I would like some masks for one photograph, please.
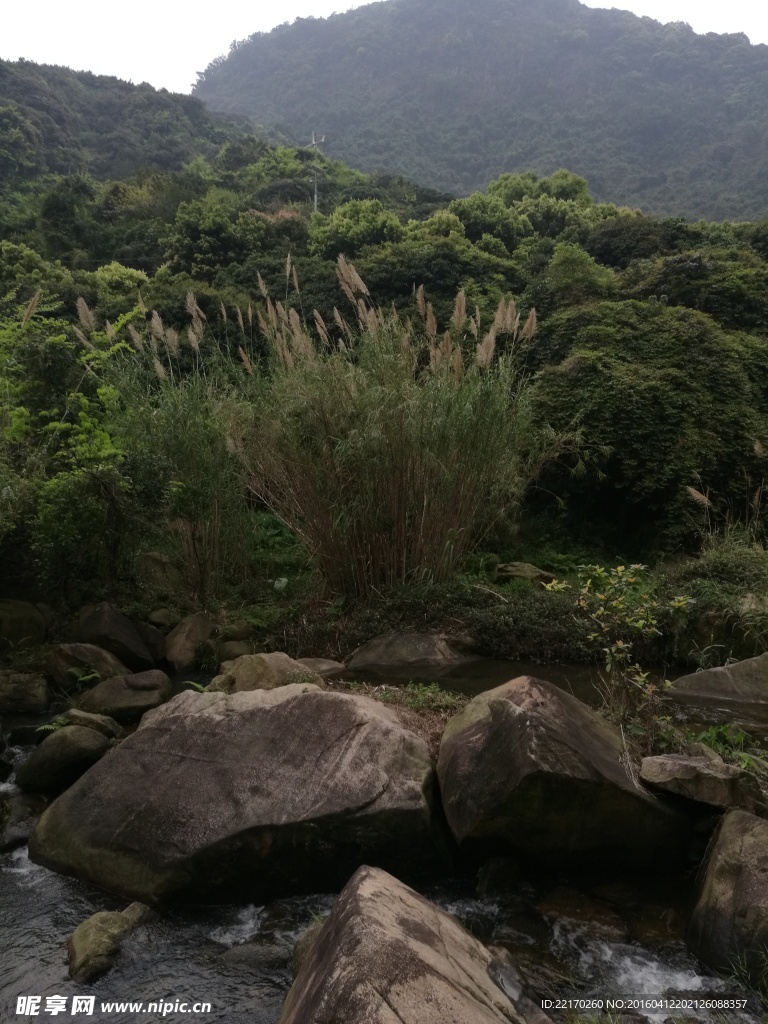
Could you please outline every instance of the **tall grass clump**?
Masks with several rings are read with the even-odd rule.
[[[340,257],[338,280],[356,312],[352,327],[336,309],[332,329],[315,313],[318,345],[295,312],[268,298],[259,322],[268,344],[268,367],[246,366],[252,382],[248,401],[229,409],[230,444],[243,464],[252,493],[293,530],[312,555],[326,580],[335,590],[359,596],[412,579],[447,580],[463,558],[499,519],[515,517],[525,489],[544,463],[570,442],[534,424],[525,380],[516,372],[510,347],[516,338],[535,329],[534,314],[522,329],[513,303],[502,302],[491,329],[481,338],[478,313],[468,318],[463,293],[459,293],[450,329],[439,337],[433,312],[419,291],[419,315],[415,322],[371,306],[367,290],[353,268]]]

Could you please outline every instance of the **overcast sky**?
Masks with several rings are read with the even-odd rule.
[[[130,4],[114,8],[102,0],[20,0],[7,4],[0,23],[0,58],[15,60],[21,57],[40,63],[58,64],[115,76],[138,83],[144,81],[179,92],[189,92],[197,76],[214,58],[228,51],[231,42],[298,17],[320,17],[362,5],[360,0],[284,0],[272,3],[220,0],[204,6],[198,16],[193,6],[167,0],[131,0]],[[698,32],[745,32],[753,43],[768,43],[768,4],[763,0],[637,0],[618,2],[586,0],[589,7],[618,7],[662,21],[686,21]]]

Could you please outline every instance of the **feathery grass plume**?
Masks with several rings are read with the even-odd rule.
[[[251,329],[253,325],[253,312],[250,300],[247,309],[247,318]]]
[[[39,288],[27,304],[21,322],[23,327],[31,320],[37,308],[41,295],[40,289]]]
[[[145,304],[140,290],[137,290],[137,305],[140,311],[145,316],[147,312],[147,308]]]
[[[330,340],[325,323],[319,311],[315,310],[314,309],[313,314],[315,325],[322,342],[326,347],[330,347]]]
[[[144,342],[136,328],[133,324],[128,324],[128,332],[131,343],[135,350],[140,352],[144,350]]]
[[[81,295],[77,300],[76,305],[79,322],[84,329],[93,332],[96,328],[95,321],[92,312]]]
[[[195,352],[199,352],[200,344],[200,340],[192,325],[187,328],[187,336],[190,346]]]
[[[105,320],[104,327],[104,331],[108,339],[113,342],[115,341],[117,336],[115,330],[112,325],[108,320]]]
[[[292,265],[291,256],[289,252],[286,261],[285,270],[286,284],[289,281],[291,272]]]
[[[240,309],[239,305],[236,305],[236,312],[238,324],[241,331],[241,334],[245,335],[244,326],[244,322],[241,309]]]
[[[178,333],[172,328],[167,328],[165,332],[164,339],[166,350],[170,356],[176,357],[179,353],[180,347]]]
[[[165,330],[161,318],[157,312],[158,311],[153,310],[151,318],[151,328],[152,336],[158,341],[164,341]]]
[[[73,330],[79,342],[89,351],[95,352],[96,348],[80,329],[76,326],[73,325]]]
[[[486,334],[481,342],[476,345],[476,363],[480,369],[487,370],[491,365],[494,356],[496,345],[496,335],[497,331],[495,322]]]
[[[292,269],[292,277],[294,288],[296,294],[300,294],[299,282],[295,265]]]
[[[525,340],[531,340],[535,335],[537,327],[537,316],[535,308],[532,308],[529,313],[527,320],[521,332],[521,337]]]
[[[457,294],[455,301],[454,309],[451,321],[456,331],[460,331],[464,324],[467,318],[466,296],[463,288]]]
[[[427,336],[431,339],[436,339],[437,333],[437,320],[431,303],[428,303],[427,308],[426,324],[425,324]]]
[[[155,358],[154,357],[152,365],[155,372],[158,378],[162,380],[166,379],[167,374],[165,369],[159,359]]]
[[[193,292],[191,290],[186,293],[185,304],[187,312],[191,318],[197,316],[197,307],[196,298]]]
[[[710,507],[712,503],[708,496],[695,488],[687,485],[686,490],[689,496],[698,504],[706,508]]]
[[[220,316],[223,322],[227,324],[227,312],[223,302],[220,302]]]
[[[261,275],[258,271],[257,274],[257,282],[259,290],[262,296],[266,299],[268,296],[268,291]]]
[[[474,339],[477,340],[480,326],[481,318],[479,306],[476,306],[474,316],[470,317],[469,324],[470,331]]]
[[[417,307],[422,319],[426,319],[426,307],[425,292],[423,284],[419,286],[416,294],[417,302]]]
[[[238,353],[243,364],[245,370],[249,375],[253,375],[253,368],[251,363],[246,353],[242,347],[238,347]]]

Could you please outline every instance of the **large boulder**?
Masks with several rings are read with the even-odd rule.
[[[45,641],[47,629],[46,617],[41,609],[29,602],[9,599],[0,599],[0,652],[23,649],[40,645]]]
[[[86,984],[103,975],[113,966],[125,938],[137,927],[153,919],[155,915],[150,908],[140,903],[133,903],[121,912],[98,912],[81,923],[67,941],[70,977],[77,983]]]
[[[29,848],[32,858],[58,871],[83,877],[102,887],[150,903],[176,899],[232,896],[263,902],[273,896],[338,889],[361,862],[370,861],[413,875],[435,869],[435,850],[432,813],[433,773],[426,743],[404,728],[394,712],[364,697],[323,692],[310,685],[294,685],[234,694],[185,692],[144,717],[138,730],[56,801],[40,821]]]
[[[733,810],[725,816],[710,845],[708,858],[703,871],[699,898],[690,920],[687,938],[689,946],[700,959],[715,969],[732,969],[734,964],[742,964],[756,983],[765,976],[765,951],[768,946],[768,821],[741,810]]]
[[[0,671],[0,713],[25,713],[38,714],[46,711],[50,702],[50,696],[44,677],[35,673],[26,673],[9,670]]]
[[[324,688],[322,677],[306,666],[294,660],[281,651],[272,653],[248,654],[237,658],[227,666],[225,671],[214,679],[208,688],[215,692],[233,693],[261,689],[270,690],[291,683],[311,683]]]
[[[759,656],[721,667],[709,669],[684,676],[675,680],[667,692],[669,697],[677,703],[711,708],[715,707],[725,710],[732,719],[743,718],[751,722],[768,723],[768,652]]]
[[[691,756],[671,754],[643,758],[640,773],[641,780],[655,789],[721,809],[736,807],[753,811],[764,802],[759,784],[755,776],[735,765],[730,765],[706,756]]]
[[[117,676],[100,683],[79,697],[78,702],[80,710],[94,714],[108,717],[123,725],[136,723],[147,712],[158,707],[169,699],[172,693],[172,685],[168,676],[160,670],[152,670],[140,673]]]
[[[375,638],[357,649],[347,661],[347,668],[355,672],[368,671],[383,673],[392,672],[397,673],[420,669],[434,672],[447,671],[469,659],[449,639],[433,634],[410,634],[390,633]]]
[[[102,679],[130,673],[128,667],[113,654],[95,645],[83,643],[60,644],[50,651],[46,667],[55,684],[67,691],[76,688],[81,677],[97,676]],[[89,680],[91,686],[94,680]]]
[[[92,729],[73,725],[59,728],[48,736],[19,768],[15,780],[21,788],[50,794],[58,794],[74,783],[111,748],[112,744],[109,738]]]
[[[136,627],[127,617],[114,606],[106,601],[85,607],[80,610],[78,631],[80,640],[97,646],[113,654],[124,664],[134,671],[150,670],[154,664],[154,660]]]
[[[216,625],[215,621],[204,612],[198,612],[184,618],[168,635],[166,639],[166,659],[173,665],[177,672],[182,672],[194,668],[197,662],[199,645],[210,639]]]
[[[106,715],[90,713],[77,708],[71,708],[61,714],[58,718],[68,724],[88,728],[100,733],[110,739],[116,739],[121,735],[122,729],[118,722]]]
[[[540,1024],[549,1019],[525,997],[513,968],[501,952],[493,954],[459,924],[457,920],[382,870],[362,866],[343,890],[307,953],[284,1005],[279,1024],[443,1024],[450,1021],[465,1024]]]
[[[457,841],[479,853],[516,853],[564,864],[606,862],[658,867],[681,861],[687,852],[688,827],[684,818],[662,804],[639,784],[618,730],[577,699],[548,683],[525,675],[479,695],[447,724],[440,746],[438,773],[448,823]]]

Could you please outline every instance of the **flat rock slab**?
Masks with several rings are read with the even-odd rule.
[[[0,672],[0,713],[29,713],[36,714],[45,712],[48,708],[50,701],[50,694],[44,677],[35,673],[25,673],[8,670]]]
[[[435,670],[446,670],[471,659],[451,645],[450,640],[434,634],[406,634],[392,633],[377,637],[357,649],[347,661],[347,668],[356,672],[370,670],[382,673],[388,671],[403,671],[413,667]]]
[[[744,964],[755,985],[764,977],[765,951],[768,946],[768,821],[742,810],[733,810],[725,816],[710,845],[708,858],[702,873],[700,895],[690,921],[687,937],[689,946],[702,961],[717,970],[728,970],[736,963]]]
[[[128,667],[114,655],[93,644],[82,643],[60,644],[52,650],[49,656],[46,668],[55,683],[66,690],[71,690],[77,687],[80,676],[95,673],[101,680],[130,673]]]
[[[542,1024],[549,1019],[525,999],[512,966],[490,952],[452,917],[385,872],[363,866],[352,878],[338,898],[331,913],[305,953],[301,967],[286,1000],[279,1024],[456,1024]]]
[[[447,724],[440,747],[438,773],[447,821],[458,842],[485,854],[518,853],[562,864],[619,862],[660,868],[684,861],[689,837],[687,822],[644,789],[633,774],[619,731],[576,698],[547,682],[525,676],[479,695]]]
[[[641,763],[640,778],[653,788],[713,807],[724,808],[740,808],[752,811],[764,802],[760,787],[755,776],[735,765],[729,765],[705,756],[697,757],[669,754],[644,758]]]
[[[757,657],[745,660],[726,666],[709,669],[684,676],[674,681],[666,693],[671,699],[680,704],[720,708],[726,711],[734,718],[743,718],[747,721],[768,724],[768,652]]]
[[[140,728],[51,805],[41,820],[30,845],[31,857],[42,864],[145,902],[231,897],[264,901],[277,896],[339,889],[360,864],[370,860],[415,875],[435,870],[434,828],[431,803],[435,779],[426,743],[404,728],[394,712],[364,697],[323,692],[312,686],[291,685],[268,691],[260,690],[235,694],[185,692],[143,718]]]
[[[133,903],[122,912],[98,912],[80,924],[67,941],[70,978],[81,984],[87,984],[106,973],[114,964],[123,941],[138,926],[152,920],[155,916],[151,909],[139,903]]]
[[[107,716],[124,725],[138,722],[145,713],[160,706],[170,698],[172,691],[172,685],[168,676],[159,669],[145,672],[118,676],[104,681],[81,696],[78,701],[80,710],[102,716]]]

